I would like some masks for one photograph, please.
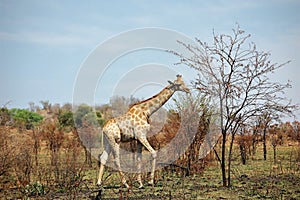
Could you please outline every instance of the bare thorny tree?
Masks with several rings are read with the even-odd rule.
[[[220,164],[221,166],[223,186],[231,186],[230,171],[234,137],[242,124],[247,124],[255,117],[268,113],[277,113],[277,115],[292,115],[292,112],[295,107],[284,95],[284,90],[291,87],[290,81],[285,84],[271,81],[269,75],[290,62],[280,64],[270,61],[270,52],[258,51],[255,44],[248,41],[250,34],[246,34],[238,25],[233,31],[232,35],[223,34],[219,35],[213,33],[213,44],[210,45],[196,38],[197,45],[187,44],[179,41],[188,51],[191,55],[186,55],[175,52],[171,52],[180,58],[179,64],[185,65],[197,71],[198,77],[193,83],[196,89],[200,90],[204,94],[218,102],[217,108],[220,119],[221,151]],[[229,149],[226,153],[226,147],[228,139],[230,143]]]

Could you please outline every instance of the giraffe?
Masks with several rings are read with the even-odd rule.
[[[141,178],[141,167],[142,145],[151,153],[152,158],[152,162],[149,185],[154,185],[154,176],[156,161],[157,153],[152,147],[149,143],[146,137],[147,133],[150,130],[149,117],[167,102],[176,91],[183,91],[189,94],[190,90],[186,87],[181,75],[177,75],[177,79],[174,81],[168,81],[169,85],[164,88],[164,89],[154,96],[150,98],[137,103],[131,106],[126,113],[118,117],[114,118],[110,120],[104,125],[103,130],[103,135],[105,139],[104,150],[100,157],[100,165],[99,174],[98,178],[97,185],[102,185],[102,177],[104,172],[104,168],[108,158],[109,154],[112,152],[115,160],[114,160],[121,179],[122,184],[129,188],[129,186],[126,182],[126,180],[120,166],[120,159],[119,150],[121,142],[126,142],[134,140],[137,140],[138,146],[137,166],[138,172],[137,180],[139,184],[139,188],[143,188],[143,184]]]

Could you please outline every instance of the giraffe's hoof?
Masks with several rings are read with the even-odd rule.
[[[96,185],[96,186],[101,187],[102,187],[102,182],[100,182],[98,181]]]

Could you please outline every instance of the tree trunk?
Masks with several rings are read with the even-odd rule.
[[[230,143],[228,158],[228,168],[227,183],[227,187],[230,187],[231,185],[231,166],[232,152],[234,140],[235,134],[232,134],[232,137]]]
[[[190,147],[188,155],[187,166],[187,168],[185,176],[190,176],[191,165],[193,152],[194,147],[193,143]]]
[[[267,154],[266,139],[266,131],[267,133],[266,128],[264,128],[263,133],[263,152],[264,160],[268,159],[267,158]]]
[[[221,165],[222,177],[223,187],[227,187],[226,171],[226,165],[225,163],[226,159],[225,155],[226,156],[225,152],[226,150],[226,131],[224,130],[222,130],[222,147],[221,152],[222,150],[221,155]]]
[[[252,144],[252,155],[255,156],[256,152],[257,137],[257,131],[255,130],[253,131]]]
[[[84,146],[85,156],[85,163],[90,167],[92,167],[92,164],[91,151],[90,151],[85,147]]]
[[[245,165],[246,163],[246,149],[244,144],[240,144],[239,146],[240,148],[240,152],[242,164]]]

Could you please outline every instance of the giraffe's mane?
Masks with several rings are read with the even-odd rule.
[[[142,104],[150,100],[155,98],[161,94],[164,90],[168,89],[169,86],[165,86],[167,87],[163,88],[163,90],[162,90],[157,94],[149,98],[138,102],[131,105],[129,108],[130,109],[134,106]]]

